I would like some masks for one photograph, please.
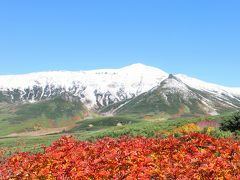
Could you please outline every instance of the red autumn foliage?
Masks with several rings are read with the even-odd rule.
[[[197,133],[191,133],[180,138],[170,137],[166,139],[156,138],[145,138],[141,137],[135,138],[123,137],[118,139],[106,138],[93,142],[83,142],[75,140],[70,137],[63,137],[48,147],[44,148],[44,153],[31,154],[29,153],[18,153],[1,162],[0,167],[0,179],[93,179],[232,179],[240,179],[240,142],[229,139],[219,139]]]

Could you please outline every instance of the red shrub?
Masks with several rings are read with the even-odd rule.
[[[123,137],[119,139],[105,138],[94,143],[77,141],[69,137],[63,137],[45,149],[44,153],[33,154],[27,153],[20,153],[8,158],[6,162],[2,162],[0,166],[0,179],[79,179],[170,179],[216,179],[220,178],[231,179],[240,179],[240,143],[229,139],[218,139],[197,133],[191,133],[191,134],[178,138],[171,137],[167,139],[141,138],[133,138]]]

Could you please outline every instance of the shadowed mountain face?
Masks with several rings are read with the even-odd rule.
[[[134,98],[118,108],[116,108],[114,112],[117,114],[124,114],[126,113],[133,114],[164,113],[172,115],[183,116],[195,115],[210,114],[216,114],[225,111],[237,110],[240,106],[240,99],[226,95],[221,95],[221,97],[218,97],[212,93],[205,91],[201,91],[188,86],[176,77],[170,74],[169,77],[162,81],[160,85],[147,92],[140,95],[138,97]]]

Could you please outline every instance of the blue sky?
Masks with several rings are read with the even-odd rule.
[[[74,1],[52,0],[31,1],[23,0],[0,1],[0,74],[18,74],[38,71],[59,70],[75,70],[103,68],[117,68],[136,63],[141,63],[158,67],[170,73],[183,73],[207,81],[229,86],[240,86],[240,75],[239,71],[240,63],[240,1],[214,0],[203,0],[199,1],[189,0],[101,0],[78,0]]]

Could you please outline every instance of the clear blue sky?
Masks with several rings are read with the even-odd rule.
[[[1,0],[0,5],[0,74],[15,74],[39,71],[58,70],[76,70],[102,68],[116,68],[139,62],[158,67],[170,73],[183,73],[207,81],[230,86],[240,86],[240,0],[234,0],[162,0],[64,0],[42,0],[38,1],[16,0]]]

